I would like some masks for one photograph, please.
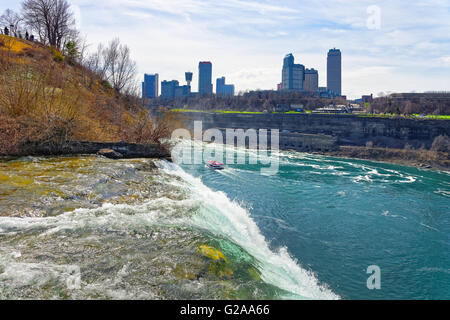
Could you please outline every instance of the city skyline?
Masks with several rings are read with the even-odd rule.
[[[450,35],[449,2],[436,0],[425,0],[418,3],[377,1],[376,6],[380,11],[380,26],[369,24],[374,13],[372,1],[330,1],[325,4],[291,0],[271,1],[255,1],[230,0],[219,2],[200,0],[100,1],[72,0],[72,4],[82,33],[93,49],[100,43],[119,37],[131,48],[132,56],[137,62],[140,80],[145,73],[161,70],[159,79],[176,79],[182,82],[185,70],[197,70],[196,62],[200,59],[214,61],[213,79],[226,75],[228,81],[235,84],[237,92],[246,90],[267,89],[276,90],[276,84],[280,82],[280,58],[291,51],[304,66],[313,66],[320,73],[319,86],[326,86],[326,61],[323,53],[334,47],[339,48],[346,54],[343,60],[343,93],[350,98],[357,98],[364,94],[377,94],[382,91],[401,92],[441,90],[448,90],[450,86]],[[11,8],[18,11],[20,2],[0,0],[0,11]],[[197,80],[194,75],[193,90],[197,90]],[[151,29],[152,33],[138,32]]]

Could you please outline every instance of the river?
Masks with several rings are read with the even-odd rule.
[[[450,174],[383,163],[335,158],[294,152],[278,152],[279,170],[273,175],[261,175],[262,164],[227,164],[224,171],[212,171],[203,164],[189,165],[142,159],[117,161],[98,157],[30,157],[0,160],[0,299],[448,299],[450,295]],[[367,284],[369,266],[379,266],[381,289],[369,290]],[[241,150],[245,154],[255,151]]]

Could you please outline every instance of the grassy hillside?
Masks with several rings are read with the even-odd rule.
[[[28,149],[38,144],[52,144],[57,148],[69,140],[86,141],[149,143],[158,142],[161,137],[168,134],[167,120],[157,124],[151,122],[147,111],[140,106],[138,99],[117,94],[108,83],[92,72],[73,62],[54,49],[23,40],[1,35],[0,40],[0,154],[26,154]]]

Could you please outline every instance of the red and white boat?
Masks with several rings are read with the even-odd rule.
[[[224,168],[224,164],[220,162],[213,160],[206,162],[206,166],[212,169],[217,170],[223,170]]]

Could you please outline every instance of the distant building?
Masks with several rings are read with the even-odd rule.
[[[282,83],[278,83],[280,84],[277,84],[277,89],[278,91],[282,90]]]
[[[144,77],[144,82],[142,82],[142,95],[143,99],[148,99],[157,98],[159,93],[159,75],[157,74],[145,74]]]
[[[275,112],[293,112],[291,111],[300,112],[304,112],[304,105],[300,104],[277,104],[275,108]]]
[[[318,92],[320,97],[323,98],[332,98],[332,94],[331,93],[328,89],[327,87],[319,87],[319,88]]]
[[[363,95],[361,101],[361,102],[365,104],[366,103],[372,103],[373,101],[373,94],[369,95]]]
[[[281,86],[282,90],[303,90],[303,84],[305,77],[305,68],[303,65],[294,63],[294,57],[291,53],[285,56],[283,63],[282,76],[282,84]]]
[[[191,87],[187,85],[183,85],[185,86],[176,86],[175,88],[174,95],[176,98],[180,97],[184,97],[189,95],[191,92]]]
[[[315,113],[351,113],[351,110],[349,106],[343,105],[331,105],[316,109],[311,112]]]
[[[305,73],[304,90],[310,92],[317,92],[319,89],[319,78],[318,71],[312,68],[313,69],[307,69],[306,68]]]
[[[170,81],[163,81],[161,84],[161,97],[167,99],[175,98],[176,94],[176,90],[178,86],[179,88],[179,83],[177,80],[174,80]]]
[[[329,50],[327,60],[327,89],[337,96],[342,96],[342,59],[340,49],[333,49]]]
[[[221,77],[223,78],[218,78],[216,82],[216,95],[220,97],[227,97],[234,96],[235,87],[231,84],[225,84],[225,77]]]
[[[193,73],[191,72],[186,72],[185,74],[185,78],[188,86],[191,86],[191,84],[193,77]]]
[[[210,95],[213,93],[212,76],[212,63],[210,62],[200,62],[199,65],[199,94],[202,95]]]

